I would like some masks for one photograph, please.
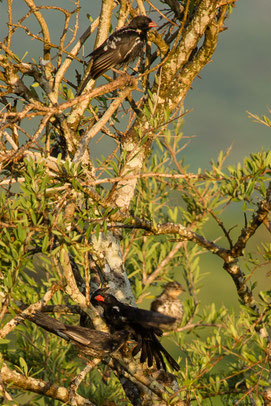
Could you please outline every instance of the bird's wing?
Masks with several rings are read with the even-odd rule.
[[[121,314],[128,320],[132,322],[136,322],[147,328],[153,327],[154,328],[160,329],[174,323],[176,319],[172,317],[164,315],[164,314],[147,310],[135,308],[130,306],[123,305],[121,308]]]
[[[92,77],[96,78],[106,71],[112,67],[120,65],[126,62],[129,58],[129,57],[135,49],[140,43],[140,38],[137,32],[133,30],[128,30],[117,35],[113,35],[107,39],[107,41],[98,48],[92,52],[93,64],[91,69],[91,73]]]
[[[121,43],[129,43],[134,41],[136,37],[140,36],[139,35],[136,30],[130,29],[126,27],[122,29],[117,31],[111,35],[97,48],[90,53],[87,57],[93,57],[94,59],[100,57],[102,54],[111,50],[115,50],[118,45],[119,47]],[[100,289],[103,290],[105,289]]]

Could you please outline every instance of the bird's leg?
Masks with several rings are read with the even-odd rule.
[[[145,53],[143,49],[142,49],[140,53],[138,61],[135,67],[136,68],[131,68],[133,71],[132,75],[135,75],[137,73],[144,73],[146,65],[145,57]]]

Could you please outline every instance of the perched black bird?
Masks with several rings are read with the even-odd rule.
[[[101,75],[109,69],[113,67],[126,65],[134,61],[141,53],[146,43],[147,35],[147,31],[153,27],[158,25],[148,17],[144,16],[138,16],[131,20],[131,22],[127,25],[113,33],[107,40],[90,54],[88,56],[92,57],[93,62],[90,73],[89,78],[97,79]]]
[[[161,329],[169,325],[174,323],[176,319],[159,313],[133,307],[118,301],[113,295],[106,293],[108,289],[104,288],[105,289],[98,289],[92,296],[91,301],[94,306],[101,306],[104,311],[104,317],[112,332],[117,331],[125,330],[129,332],[131,336],[137,343],[132,352],[133,357],[141,351],[140,362],[148,361],[148,366],[151,367],[154,359],[159,370],[162,366],[166,371],[166,366],[163,358],[163,354],[171,366],[171,367],[178,371],[180,367],[165,349],[158,340],[157,336],[162,336],[163,333]]]
[[[67,325],[39,311],[37,311],[32,315],[26,318],[44,329],[74,344],[83,355],[101,358],[119,349],[128,338],[128,332],[120,331],[110,334],[79,326]]]
[[[171,326],[174,328],[182,321],[183,315],[183,307],[181,302],[178,297],[184,290],[180,284],[176,281],[167,283],[163,291],[151,304],[151,310],[176,318],[176,323]]]

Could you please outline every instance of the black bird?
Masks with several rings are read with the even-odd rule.
[[[160,343],[157,336],[162,336],[163,333],[161,329],[166,327],[176,321],[176,319],[159,313],[133,307],[118,301],[113,295],[106,293],[108,288],[98,289],[92,296],[91,301],[94,306],[101,306],[104,311],[103,315],[112,332],[124,330],[128,331],[137,344],[131,353],[134,356],[141,351],[140,362],[142,363],[147,360],[150,368],[153,364],[154,359],[159,370],[162,366],[166,371],[166,366],[163,358],[163,354],[172,368],[178,371],[180,367],[176,362]]]
[[[79,326],[67,325],[39,311],[37,311],[32,315],[26,318],[44,329],[74,344],[81,353],[85,355],[100,358],[110,354],[111,353],[118,350],[128,338],[128,332],[120,331],[110,334]]]
[[[179,323],[181,323],[183,316],[183,306],[181,302],[178,297],[184,290],[180,284],[176,281],[173,281],[166,284],[163,291],[151,304],[151,310],[162,313],[162,314],[169,315],[176,318],[176,323],[171,326],[173,329],[176,328]]]
[[[126,65],[134,61],[141,53],[146,43],[147,37],[147,31],[152,28],[158,25],[148,17],[144,16],[139,16],[134,18],[133,18],[129,24],[118,30],[109,36],[107,40],[90,54],[88,56],[92,56],[92,65],[89,78],[97,79],[101,75],[109,69],[113,67]]]

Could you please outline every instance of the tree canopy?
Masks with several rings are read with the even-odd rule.
[[[258,292],[256,284],[271,263],[271,244],[261,239],[263,231],[270,236],[271,182],[271,152],[260,149],[236,165],[227,166],[226,161],[232,149],[219,151],[210,168],[191,172],[185,151],[188,141],[182,130],[183,119],[188,113],[183,102],[195,79],[210,61],[234,9],[235,0],[164,0],[158,1],[102,0],[99,18],[89,17],[89,26],[84,33],[80,28],[82,13],[80,0],[63,5],[60,1],[21,0],[18,13],[18,1],[6,0],[7,19],[6,32],[0,43],[1,122],[0,149],[0,321],[1,374],[0,393],[3,404],[69,405],[254,405],[271,404],[270,379],[270,335],[269,326],[271,290]],[[186,291],[180,298],[183,305],[183,318],[173,331],[166,331],[162,342],[180,365],[180,371],[173,374],[149,367],[130,354],[134,345],[130,340],[111,354],[91,357],[78,353],[75,347],[31,322],[37,310],[55,317],[59,326],[80,324],[109,334],[108,326],[90,302],[91,294],[100,286],[109,286],[111,293],[124,303],[146,308],[167,282],[178,280]],[[113,32],[139,14],[150,15],[159,27],[149,31],[145,56],[125,72],[109,71],[96,81],[88,78],[92,63],[86,56],[86,41],[94,35],[96,48]],[[202,303],[200,297],[206,280],[199,261],[203,254],[216,256],[221,270],[232,280],[232,296],[237,295],[240,305],[235,313],[210,299]],[[271,127],[270,118],[250,115],[261,124]],[[231,221],[232,211],[238,214],[238,225]],[[23,37],[26,45],[21,53],[17,49]]]

